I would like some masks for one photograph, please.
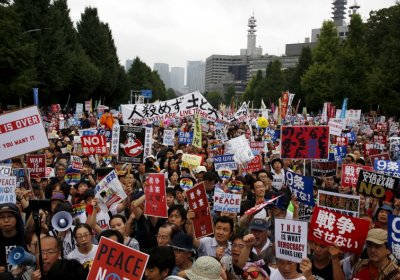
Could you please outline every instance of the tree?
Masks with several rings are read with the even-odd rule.
[[[230,85],[227,89],[225,94],[224,97],[225,104],[231,104],[233,96],[234,97],[235,97],[236,91],[234,86],[232,85]]]
[[[282,64],[280,60],[274,60],[268,64],[266,71],[265,81],[265,85],[261,93],[264,100],[270,100],[277,101],[281,94],[284,90],[284,82],[285,84],[284,76],[282,70]],[[255,98],[255,104],[260,107],[261,102],[261,98],[259,98],[259,104],[257,101],[259,94]]]
[[[254,93],[255,89],[258,85],[262,83],[263,79],[263,75],[261,70],[258,70],[256,76],[253,76],[247,86],[245,92],[243,96],[243,101],[253,101],[255,96]]]
[[[301,88],[306,98],[306,104],[308,109],[315,110],[322,108],[322,104],[326,101],[333,101],[333,85],[335,74],[334,65],[335,67],[335,59],[339,50],[339,40],[336,28],[332,21],[325,21],[323,24],[318,42],[312,53],[314,63],[309,68],[307,72],[301,77]]]
[[[223,102],[223,99],[221,95],[217,92],[206,92],[204,95],[204,96],[207,100],[214,108],[218,109],[220,104]]]
[[[170,88],[169,88],[166,93],[166,99],[168,100],[176,98],[177,96],[174,89]]]

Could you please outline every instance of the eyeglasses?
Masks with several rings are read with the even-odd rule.
[[[244,246],[245,245],[241,244],[232,243],[231,247],[232,245],[232,248],[236,248],[237,247],[241,249],[245,248],[244,247]]]
[[[248,279],[249,275],[252,279],[256,279],[259,275],[262,272],[258,271],[253,271],[247,272],[248,271],[242,273],[242,278],[244,279]]]
[[[157,240],[158,238],[163,240],[167,240],[169,237],[170,236],[162,235],[157,234],[156,236]]]
[[[58,251],[52,250],[48,250],[46,251],[41,251],[41,254],[44,256],[49,255],[53,255],[58,253]]]
[[[85,234],[81,236],[77,236],[76,238],[81,240],[85,238],[85,239],[90,236],[92,235],[88,233],[86,234]]]

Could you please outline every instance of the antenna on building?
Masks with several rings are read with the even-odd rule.
[[[346,10],[347,0],[334,0],[332,4],[333,4],[333,8],[332,6],[333,12],[332,11],[333,16],[332,18],[333,20],[335,25],[338,26],[343,26],[346,12],[345,13]]]
[[[358,10],[359,8],[360,10],[360,6],[358,5],[356,0],[354,0],[354,4],[353,5],[349,7],[349,14],[350,16],[354,14],[357,14]]]

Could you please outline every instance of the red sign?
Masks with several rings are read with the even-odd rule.
[[[167,208],[166,195],[165,178],[164,174],[159,174],[153,173],[155,174],[149,174],[146,180],[147,184],[145,190],[145,210],[143,214],[156,217],[166,218],[168,217]]]
[[[328,159],[329,141],[329,126],[282,126],[281,137],[281,158],[302,159]]]
[[[373,142],[382,144],[386,145],[387,141],[387,137],[382,135],[374,135],[373,138]]]
[[[353,164],[343,164],[342,167],[342,178],[341,183],[343,187],[356,187],[360,171],[361,170],[367,170],[371,171],[374,169],[370,166],[364,166]]]
[[[45,153],[40,155],[27,155],[26,159],[27,161],[27,166],[30,170],[30,176],[33,178],[39,178],[46,177],[46,157]]]
[[[339,146],[347,146],[348,144],[348,139],[347,137],[339,136],[334,136],[334,139],[333,144],[335,144]]]
[[[273,203],[276,200],[283,195],[280,195],[276,197],[257,205],[252,208],[248,209],[245,213],[245,215],[249,216],[260,211],[266,206]]]
[[[244,165],[243,170],[248,173],[250,172],[254,172],[258,171],[262,169],[262,159],[261,155],[256,155],[252,160]]]
[[[101,238],[101,239],[87,279],[127,279],[131,280],[136,279],[142,279],[147,263],[149,256],[141,252],[104,237]]]
[[[193,220],[194,232],[196,238],[200,238],[208,235],[213,234],[213,222],[209,207],[207,196],[204,185],[205,184],[201,183],[186,191],[186,194],[190,210],[193,210],[195,214],[195,218]]]
[[[364,155],[367,156],[369,156],[374,155],[379,153],[379,150],[377,149],[373,143],[366,143],[368,144],[363,144]]]
[[[83,155],[104,154],[108,154],[106,142],[106,137],[103,135],[84,135],[86,136],[81,136],[82,152]]]
[[[370,221],[353,217],[336,212],[330,211],[316,206],[311,220],[309,234],[309,239],[321,244],[328,246],[333,245],[337,245],[343,252],[352,252],[361,255],[363,248],[368,233]]]

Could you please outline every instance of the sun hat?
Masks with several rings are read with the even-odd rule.
[[[222,280],[221,275],[221,265],[215,258],[208,256],[202,256],[195,261],[191,269],[186,270],[186,276],[191,280]]]
[[[368,234],[366,240],[374,243],[380,245],[384,244],[388,242],[388,236],[387,231],[379,228],[375,228],[370,230],[369,229]]]

